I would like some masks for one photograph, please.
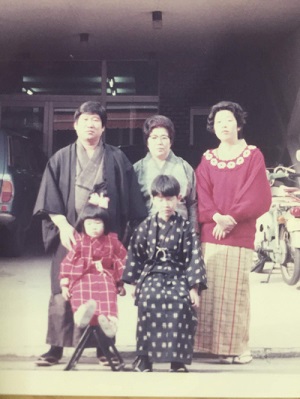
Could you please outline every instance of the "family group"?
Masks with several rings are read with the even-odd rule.
[[[217,355],[220,362],[244,364],[252,361],[249,343],[250,302],[249,277],[253,256],[256,219],[270,208],[271,194],[262,153],[257,147],[247,144],[243,134],[247,114],[238,103],[223,101],[212,107],[207,120],[207,130],[219,139],[219,147],[205,151],[196,170],[187,162],[172,151],[175,135],[174,123],[164,115],[153,115],[144,122],[143,131],[148,154],[133,166],[121,150],[104,142],[103,135],[107,122],[107,112],[99,102],[88,101],[75,111],[74,122],[77,141],[57,151],[49,160],[44,173],[33,215],[41,217],[45,249],[52,254],[51,277],[51,296],[49,301],[47,342],[50,346],[49,350],[38,358],[36,364],[40,366],[58,364],[63,355],[63,348],[75,346],[87,325],[98,325],[106,336],[115,340],[118,328],[117,295],[126,295],[126,284],[134,285],[134,302],[138,310],[136,332],[136,358],[132,366],[133,371],[152,372],[154,363],[169,363],[171,372],[187,372],[195,351]],[[108,364],[101,348],[96,347],[96,355],[101,363]]]

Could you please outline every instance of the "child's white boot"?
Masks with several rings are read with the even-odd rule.
[[[106,316],[102,314],[98,318],[98,322],[102,330],[107,337],[112,338],[115,336],[118,328],[118,321],[117,317],[113,316]]]
[[[83,328],[87,326],[91,320],[96,310],[97,305],[95,300],[91,299],[85,303],[80,306],[74,314],[74,322],[78,327]]]

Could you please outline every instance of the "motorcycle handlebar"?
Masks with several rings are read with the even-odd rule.
[[[277,172],[270,172],[268,175],[268,179],[269,181],[278,179],[283,178],[290,177],[288,176],[300,177],[300,173],[291,172],[281,169],[283,170],[281,170]]]

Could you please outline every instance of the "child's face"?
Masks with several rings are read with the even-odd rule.
[[[87,218],[89,219],[85,219],[84,223],[84,227],[85,233],[89,236],[93,238],[96,238],[102,236],[104,233],[104,224],[102,220],[100,219],[91,219]]]
[[[179,200],[179,197],[175,196],[164,196],[160,194],[159,194],[153,197],[153,205],[158,211],[160,219],[161,218],[166,221],[169,220],[170,216],[174,214]]]

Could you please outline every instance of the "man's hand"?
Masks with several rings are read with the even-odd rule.
[[[60,240],[62,245],[69,250],[73,249],[72,248],[72,244],[76,244],[76,241],[74,235],[75,230],[74,227],[69,224],[65,216],[64,215],[56,214],[49,214],[50,217],[53,223],[58,227],[60,234]]]
[[[59,226],[58,226],[60,234],[60,240],[62,245],[69,250],[73,249],[72,248],[72,244],[76,244],[76,241],[74,235],[75,230],[73,226],[71,226],[67,221]]]
[[[199,301],[200,301],[197,288],[193,287],[195,288],[190,289],[189,294],[190,292],[190,296],[192,307],[198,308],[199,306]]]

